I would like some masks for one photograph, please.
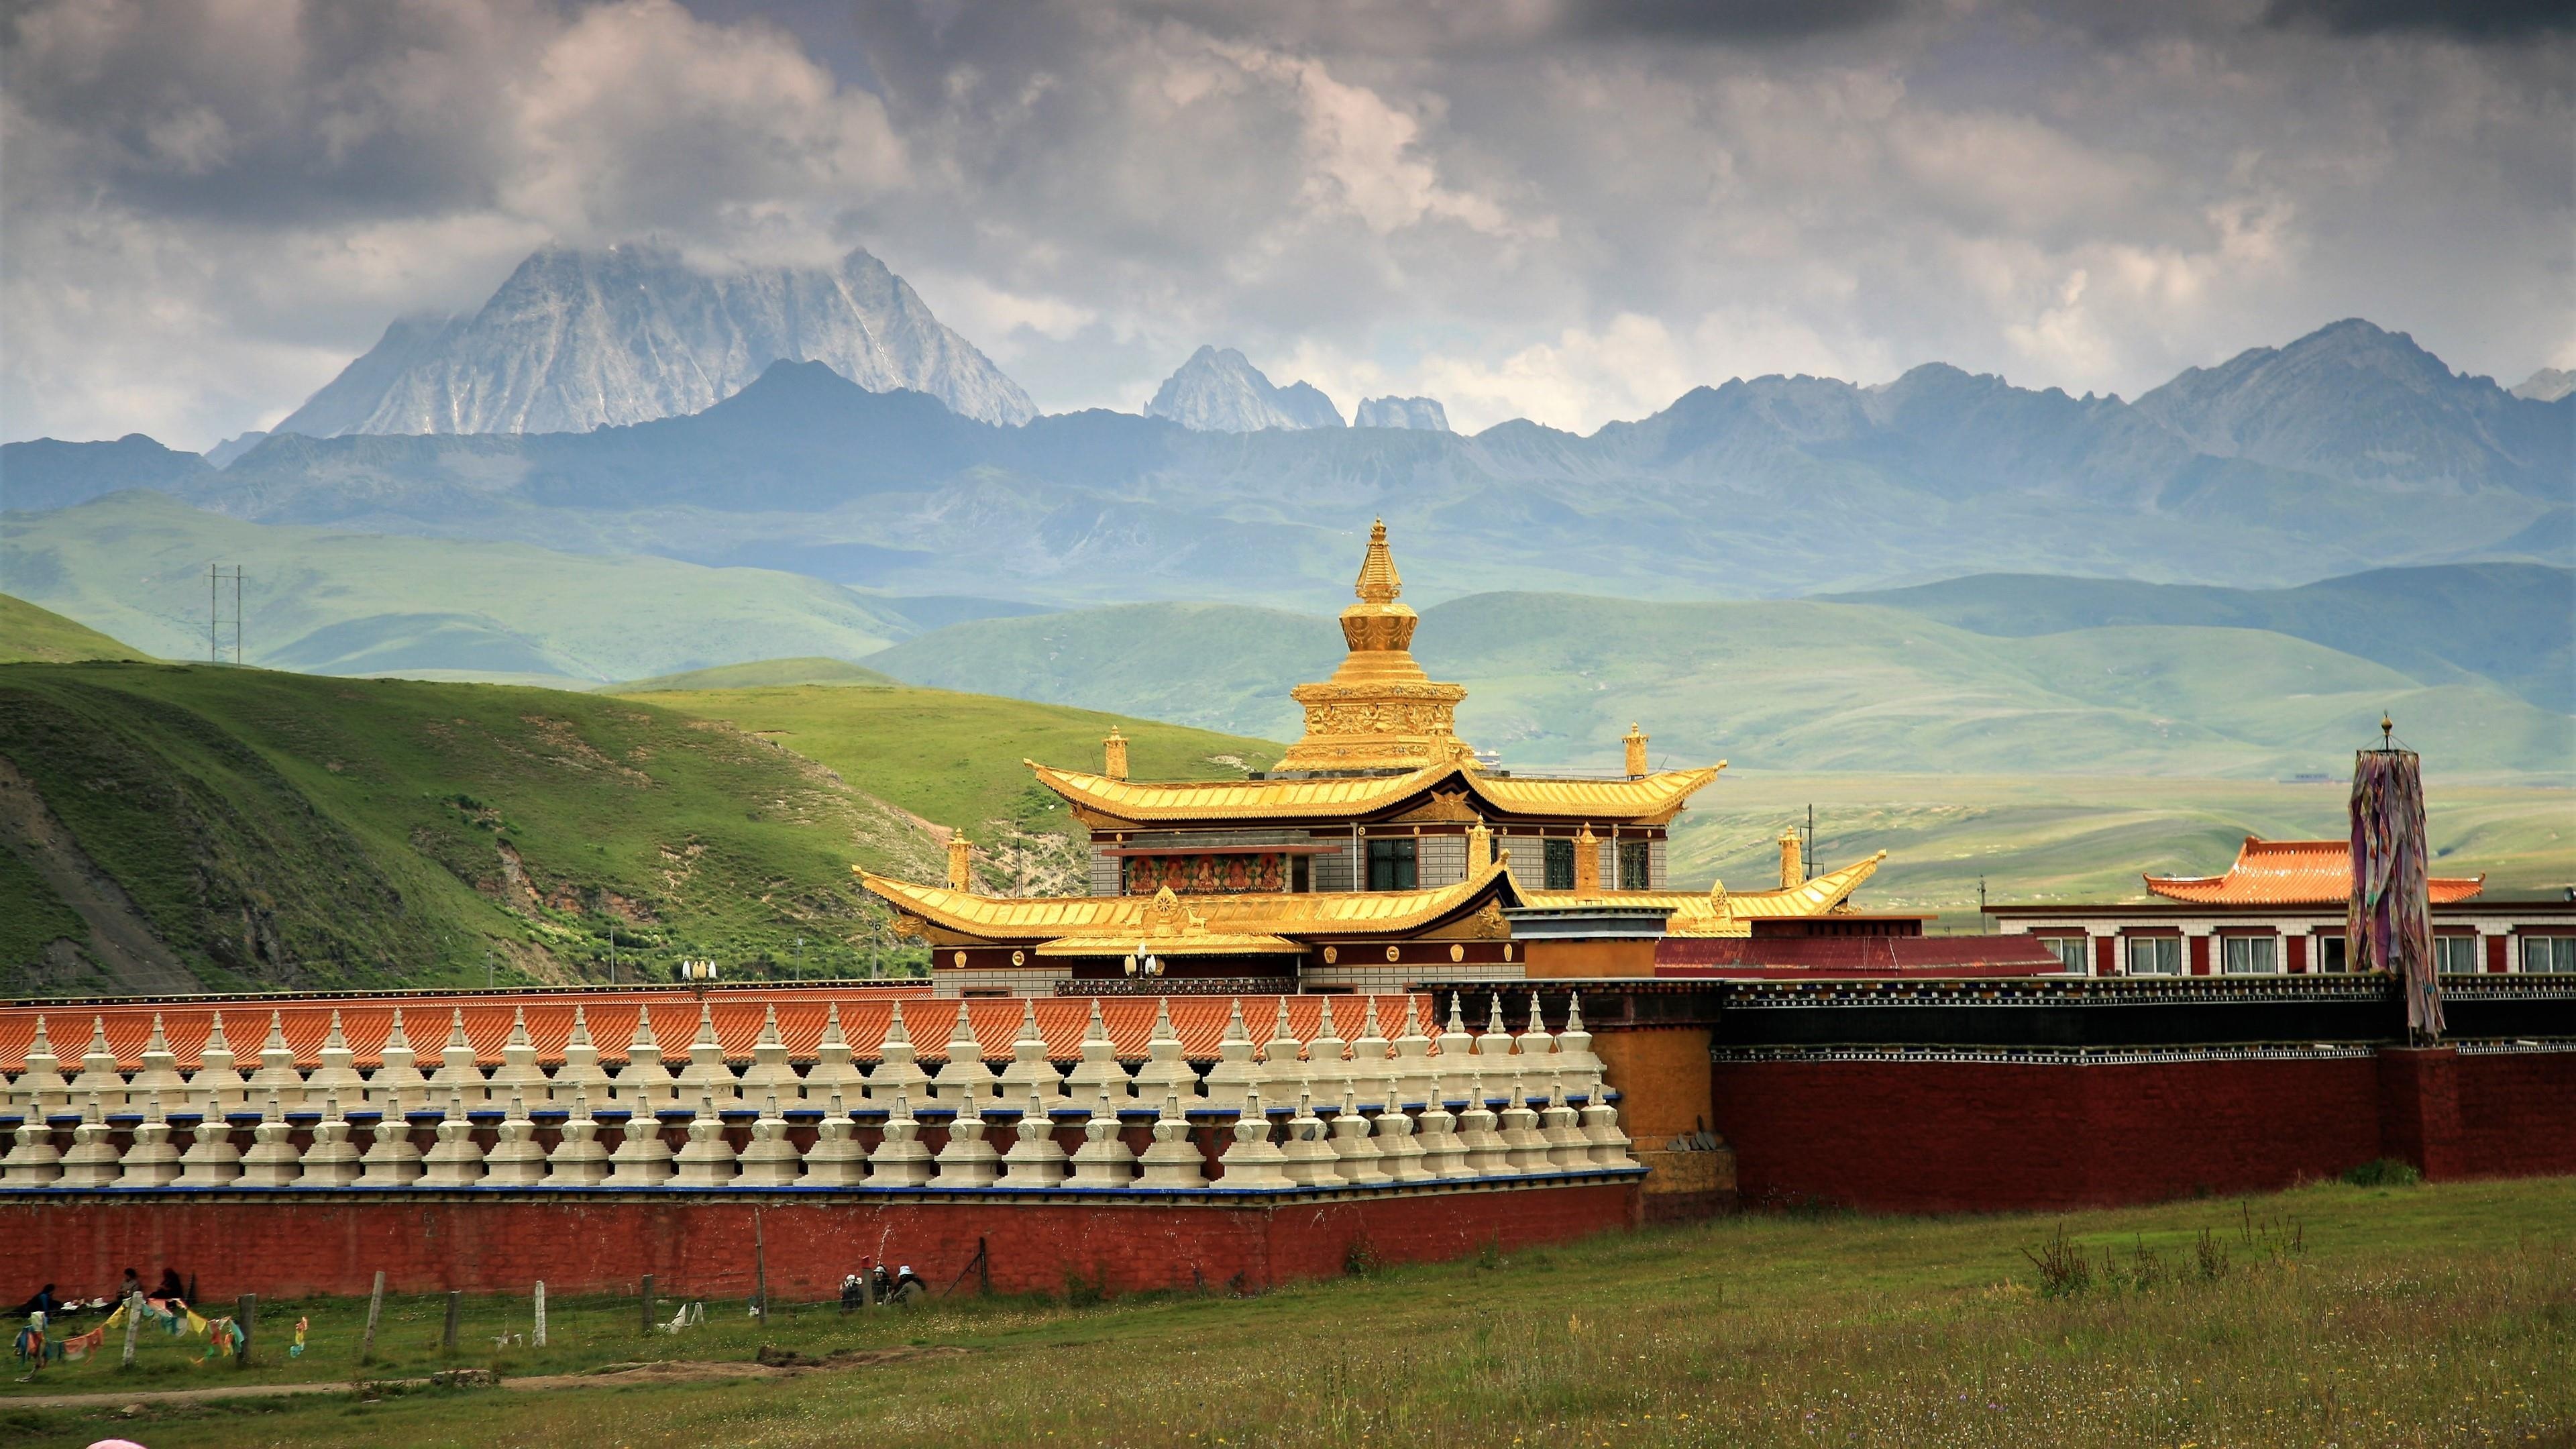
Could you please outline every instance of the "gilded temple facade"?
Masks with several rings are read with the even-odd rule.
[[[1431,679],[1409,651],[1419,616],[1401,600],[1402,583],[1382,523],[1373,526],[1350,605],[1339,617],[1348,653],[1331,678],[1293,688],[1306,728],[1273,768],[1228,781],[1141,781],[1128,777],[1126,742],[1113,731],[1098,772],[1026,762],[1039,783],[1060,797],[1091,836],[1089,894],[1070,898],[1003,898],[976,893],[964,843],[953,848],[948,881],[937,887],[862,873],[864,884],[898,912],[897,927],[934,947],[934,977],[958,991],[1044,995],[1126,981],[1208,989],[1384,989],[1419,979],[1515,979],[1538,972],[1573,939],[1649,939],[1665,934],[1743,934],[1762,916],[1807,916],[1839,910],[1877,860],[1758,893],[1670,889],[1667,836],[1676,816],[1725,766],[1652,770],[1644,732],[1631,725],[1622,768],[1593,775],[1520,773],[1485,763],[1455,729],[1464,687]]]

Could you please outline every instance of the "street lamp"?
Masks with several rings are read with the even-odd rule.
[[[1146,942],[1140,941],[1134,954],[1127,956],[1123,962],[1125,973],[1129,976],[1159,977],[1164,974],[1164,965],[1158,958],[1151,955]]]

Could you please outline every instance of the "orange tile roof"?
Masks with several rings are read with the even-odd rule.
[[[578,1005],[604,1065],[623,1064],[641,1005],[653,1008],[652,1029],[667,1062],[684,1059],[700,1022],[697,999],[686,993],[648,993],[595,989],[509,997],[303,998],[223,1004],[225,1033],[244,1075],[256,1067],[272,1009],[279,1013],[300,1069],[313,1070],[335,1008],[360,1068],[376,1067],[397,1005],[422,1072],[434,1070],[449,1033],[451,1011],[462,1009],[467,1036],[484,1066],[498,1065],[516,1012],[523,1010],[541,1063],[559,1066]],[[961,1006],[987,1060],[1008,1060],[1022,1020],[1022,999],[934,999],[925,984],[905,987],[784,987],[771,991],[710,994],[716,1032],[729,1060],[747,1062],[772,1004],[792,1061],[810,1062],[835,1002],[856,1061],[876,1062],[898,998],[918,1058],[940,1061]],[[102,1020],[122,1071],[135,1071],[156,1009],[181,1072],[197,1070],[216,1006],[207,1003],[137,1001],[99,1007],[22,1004],[0,1007],[0,1071],[20,1072],[40,1014],[65,1077],[75,1075],[95,1018]],[[1168,999],[1175,1033],[1191,1059],[1215,1059],[1234,998],[1178,995]],[[1101,998],[1104,1025],[1121,1058],[1142,1060],[1156,1019],[1157,997]],[[1088,998],[1036,998],[1035,1015],[1053,1060],[1077,1059],[1090,1014]],[[1280,996],[1241,997],[1248,1033],[1256,1044],[1270,1037]],[[1314,1035],[1326,997],[1286,996],[1292,1027],[1302,1039]],[[1337,1033],[1357,1037],[1371,997],[1333,997]],[[1374,997],[1385,1034],[1400,1032],[1408,996],[1397,992]],[[1440,1027],[1430,995],[1414,995],[1425,1034],[1437,1037]]]
[[[2222,875],[2203,877],[2142,877],[2150,894],[2195,904],[2309,906],[2332,905],[2349,899],[2352,877],[2350,846],[2345,840],[2268,841],[2248,835],[2230,869]],[[2471,899],[2482,893],[2484,874],[2471,878],[2431,878],[2428,883],[2431,902],[2445,905]]]

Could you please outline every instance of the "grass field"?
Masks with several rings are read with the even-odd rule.
[[[1776,883],[1778,832],[1815,806],[1818,865],[1827,869],[1884,848],[1891,856],[1861,894],[1864,908],[1939,911],[1946,926],[1973,928],[1981,874],[1994,904],[2144,899],[2140,873],[2207,874],[2225,870],[2247,833],[2274,838],[2330,838],[2345,833],[2349,782],[1949,775],[1793,774],[1729,769],[1677,819],[1671,869],[1675,880],[1699,886],[1715,874],[1737,889]],[[2444,779],[2428,780],[2428,823],[2440,873],[2488,874],[2491,893],[2551,892],[2576,880],[2576,791],[2543,784]]]
[[[752,1324],[738,1299],[709,1302],[707,1324],[679,1338],[639,1333],[634,1299],[551,1304],[548,1348],[493,1348],[495,1333],[529,1326],[525,1298],[473,1302],[457,1354],[439,1352],[440,1300],[396,1300],[373,1365],[354,1362],[363,1301],[263,1304],[263,1324],[311,1320],[311,1352],[289,1363],[273,1330],[250,1368],[187,1366],[180,1342],[152,1343],[131,1373],[106,1358],[47,1369],[38,1383],[0,1385],[0,1437],[69,1444],[116,1433],[161,1448],[248,1445],[1100,1444],[1153,1446],[1910,1444],[1947,1445],[2560,1444],[2576,1436],[2576,1179],[2421,1187],[2314,1186],[2268,1199],[2199,1201],[2044,1218],[1747,1217],[1283,1289],[1255,1299],[1168,1295],[1085,1306],[1039,1299],[939,1300],[918,1312],[844,1318],[827,1306],[790,1307]],[[544,1391],[422,1390],[149,1407],[140,1414],[11,1406],[29,1395],[418,1376],[441,1366],[491,1367],[512,1378],[651,1361],[742,1365],[763,1344],[860,1362],[782,1379],[681,1368]],[[2053,1295],[2030,1259],[2060,1233],[2098,1267],[2085,1289]]]
[[[1139,779],[1216,779],[1273,763],[1281,747],[1271,742],[1014,699],[908,687],[808,685],[631,693],[620,696],[729,725],[826,765],[860,789],[943,826],[963,826],[986,852],[981,865],[989,884],[1021,893],[1086,893],[1080,829],[1056,796],[1036,785],[1022,759],[1084,769],[1101,768],[1103,738],[1114,725],[1130,738],[1131,772]]]
[[[93,659],[142,660],[150,657],[117,640],[13,596],[0,593],[0,663],[36,662],[59,663]]]
[[[505,981],[605,979],[614,942],[628,972],[694,954],[781,973],[859,974],[918,956],[884,934],[885,911],[855,888],[851,864],[937,878],[940,843],[918,820],[964,826],[983,845],[988,884],[1064,886],[1073,856],[1061,807],[1032,787],[1022,756],[1090,763],[1113,723],[1131,735],[1140,772],[1220,775],[1257,742],[1025,702],[889,687],[815,687],[619,696],[473,684],[339,679],[201,665],[85,663],[0,665],[0,767],[34,787],[0,792],[0,994],[42,994],[171,987],[173,975],[223,987],[468,984],[492,968]],[[170,953],[157,972],[115,955],[122,937]],[[82,892],[93,873],[113,879],[123,896]],[[82,911],[111,920],[104,944]]]

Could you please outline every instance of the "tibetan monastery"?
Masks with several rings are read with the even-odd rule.
[[[1275,768],[1232,781],[1147,782],[1128,778],[1125,741],[1112,732],[1099,773],[1028,763],[1038,781],[1064,799],[1091,836],[1091,895],[999,898],[972,889],[971,846],[952,840],[947,883],[933,887],[860,872],[864,885],[897,912],[896,930],[928,941],[942,994],[1106,992],[1128,983],[1155,992],[1389,989],[1410,981],[1652,975],[1653,943],[1663,937],[1748,935],[1754,920],[1835,913],[1878,863],[1876,857],[1812,879],[1786,868],[1781,889],[1751,892],[1669,890],[1666,840],[1674,816],[1725,767],[1650,770],[1646,736],[1631,726],[1622,772],[1601,778],[1531,775],[1486,766],[1454,729],[1463,686],[1431,680],[1409,652],[1419,616],[1399,601],[1402,584],[1381,523],[1375,524],[1341,628],[1350,652],[1330,679],[1294,688],[1306,728]]]

